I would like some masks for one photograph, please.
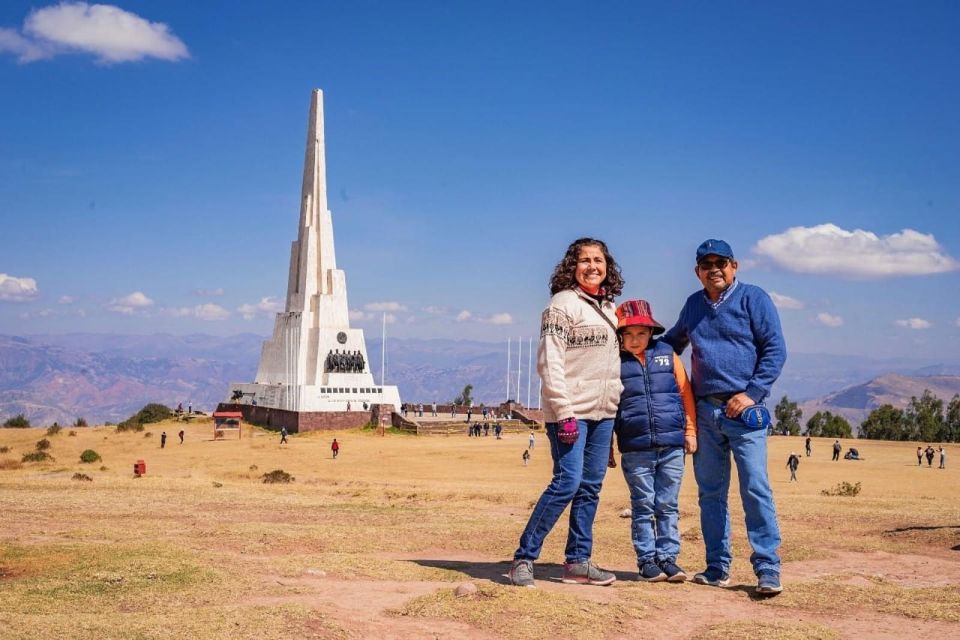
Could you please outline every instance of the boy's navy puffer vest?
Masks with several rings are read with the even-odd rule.
[[[674,372],[674,351],[668,344],[652,339],[645,353],[646,366],[642,365],[638,358],[626,351],[621,351],[621,378],[623,389],[615,425],[618,447],[621,452],[631,452],[667,446],[680,446],[684,445],[685,423],[685,414]]]

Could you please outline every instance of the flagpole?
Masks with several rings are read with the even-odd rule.
[[[506,391],[506,395],[504,401],[509,400],[510,390],[510,377],[511,355],[511,339],[512,338],[508,337],[507,352],[507,360]]]
[[[382,322],[382,338],[381,361],[381,387],[383,387],[385,379],[385,324],[386,312],[384,312]]]
[[[530,391],[532,371],[532,336],[528,340],[528,373],[527,396],[527,401],[525,406],[529,408],[530,406]]]
[[[521,368],[522,346],[522,336],[518,340],[518,362],[517,385],[517,391],[515,400],[517,404],[519,404],[520,396],[520,388]]]

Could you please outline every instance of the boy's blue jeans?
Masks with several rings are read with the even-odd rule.
[[[678,498],[684,467],[684,456],[683,447],[672,446],[634,452],[626,452],[621,455],[622,470],[630,491],[632,512],[632,539],[639,566],[654,559],[658,562],[668,560],[675,562],[680,549]]]
[[[547,423],[546,428],[553,461],[553,478],[539,499],[522,534],[513,559],[535,560],[539,557],[543,543],[566,507],[570,504],[569,529],[565,552],[566,563],[577,563],[589,560],[592,554],[593,524],[598,506],[600,489],[607,470],[613,425],[613,418],[598,421],[577,420],[580,436],[573,445],[560,444],[556,437],[557,423]]]
[[[698,449],[693,457],[695,477],[698,485],[701,526],[706,549],[706,565],[728,573],[732,558],[730,546],[730,520],[728,508],[728,499],[731,470],[731,452],[737,468],[740,494],[746,521],[747,535],[753,551],[750,558],[755,574],[764,571],[780,572],[780,558],[777,552],[781,542],[775,506],[767,472],[767,430],[749,428],[739,421],[725,417],[722,407],[718,407],[705,400],[697,400]]]

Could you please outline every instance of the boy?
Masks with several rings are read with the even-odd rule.
[[[664,328],[653,319],[649,303],[643,300],[630,300],[617,307],[618,334],[621,344],[621,378],[623,389],[614,427],[624,475],[631,494],[633,543],[637,556],[640,580],[651,582],[684,582],[687,574],[675,563],[680,547],[678,520],[678,496],[684,469],[684,453],[695,453],[697,446],[694,397],[681,361],[670,346],[651,337],[664,332]]]

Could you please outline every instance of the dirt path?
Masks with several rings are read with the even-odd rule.
[[[649,585],[649,589],[670,590],[668,624],[657,625],[657,637],[666,640],[694,638],[701,629],[724,622],[810,623],[829,628],[845,638],[899,639],[907,636],[930,637],[960,637],[960,623],[920,620],[878,612],[855,604],[843,615],[775,606],[753,594],[753,585],[734,585],[724,590],[687,583],[683,585]],[[352,637],[407,640],[418,638],[445,638],[471,640],[495,639],[495,635],[459,622],[395,616],[389,613],[414,598],[442,589],[454,589],[455,583],[436,581],[400,581],[334,578],[317,571],[297,578],[265,576],[264,581],[291,589],[289,595],[250,598],[247,603],[261,605],[292,603],[313,607],[336,620]],[[848,584],[869,583],[872,577],[906,587],[931,587],[960,584],[960,554],[945,552],[933,555],[840,552],[829,558],[791,563],[784,565],[785,587],[840,574]],[[465,582],[506,584],[507,563],[497,559],[436,549],[414,554],[390,554],[389,558],[462,571],[470,577]],[[621,581],[612,588],[567,585],[554,578],[539,579],[538,588],[600,603],[615,603],[620,597],[618,585],[628,584],[629,570],[616,568]],[[635,637],[644,623],[639,624],[614,637]]]

